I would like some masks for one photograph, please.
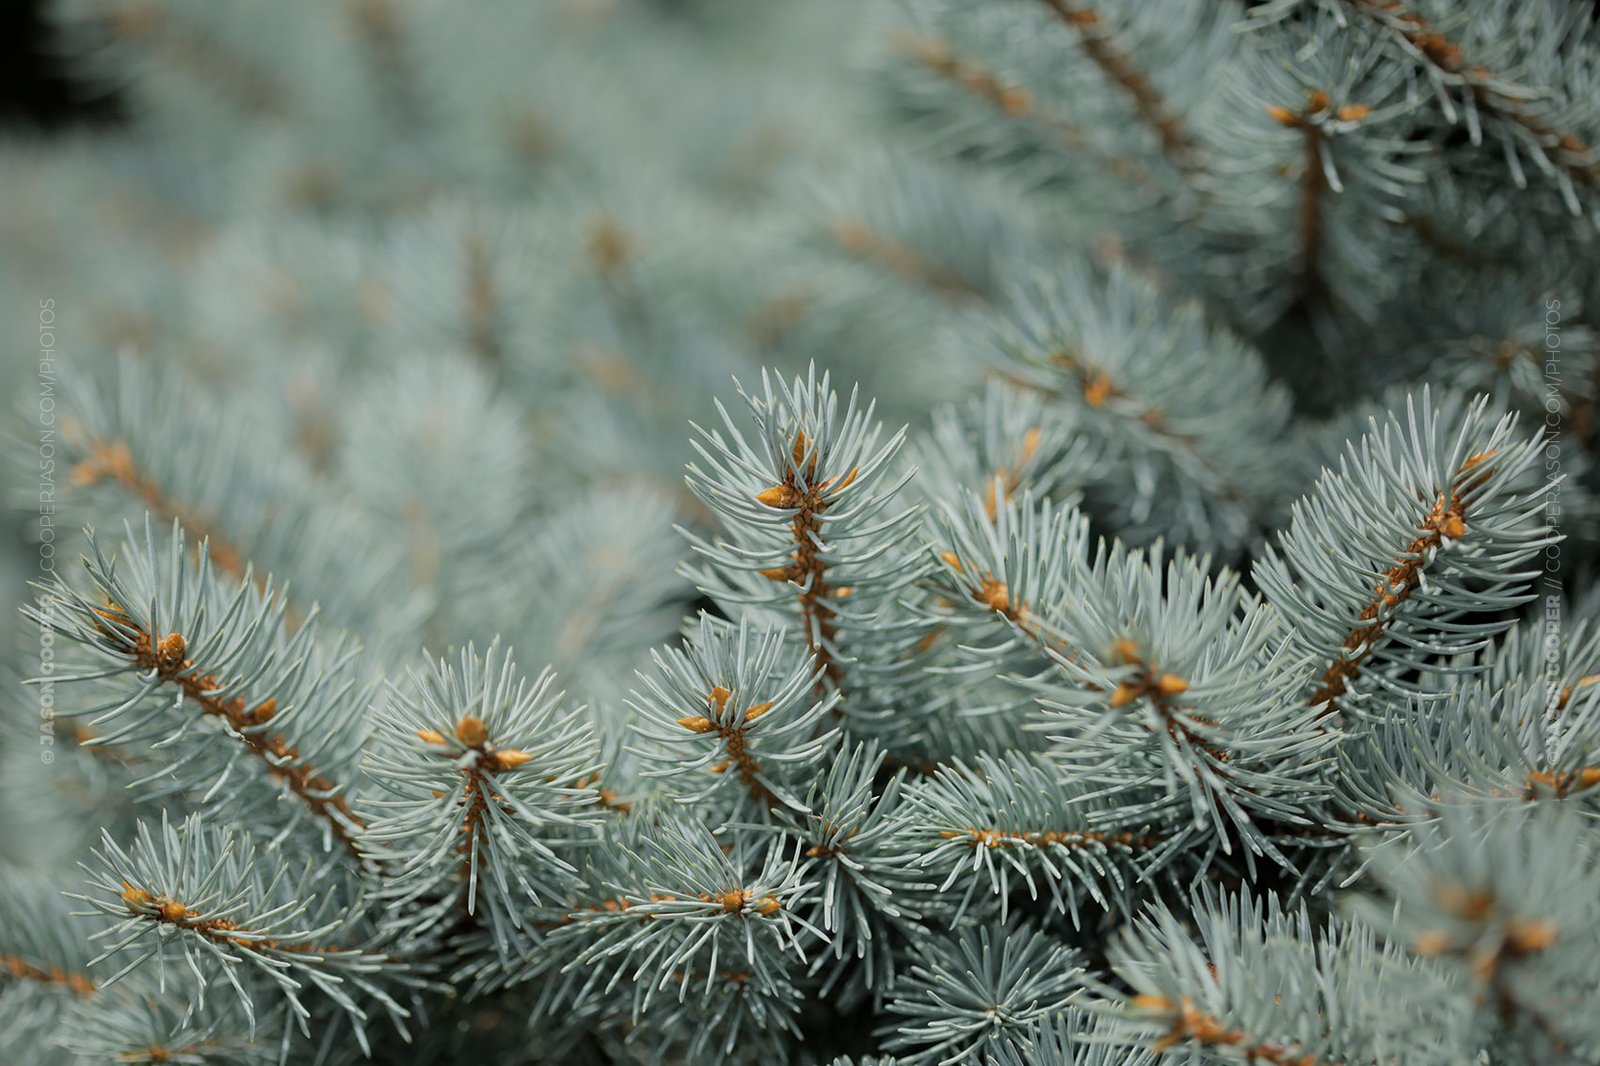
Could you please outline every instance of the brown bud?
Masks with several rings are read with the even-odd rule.
[[[764,490],[755,497],[757,501],[766,506],[778,509],[791,508],[799,504],[801,500],[801,494],[794,488],[786,484],[779,484]]]
[[[160,639],[157,645],[157,656],[158,666],[164,670],[174,670],[180,668],[183,662],[186,651],[186,640],[180,633],[172,633]]]
[[[1112,397],[1114,389],[1110,378],[1104,371],[1098,371],[1087,378],[1083,386],[1083,394],[1086,402],[1093,408],[1100,408]]]
[[[804,460],[807,451],[810,446],[810,441],[804,431],[798,431],[793,443],[791,453],[793,461],[797,469]]]
[[[1024,87],[1011,87],[1000,91],[999,102],[1002,110],[1009,115],[1015,117],[1027,115],[1032,109],[1033,105],[1032,94]]]
[[[844,477],[835,484],[836,479],[829,479],[822,486],[823,489],[833,493],[837,493],[852,484],[859,472],[859,467],[853,467]]]
[[[1021,452],[1021,463],[1025,464],[1034,457],[1038,449],[1042,433],[1040,427],[1032,427],[1024,435]]]
[[[753,721],[770,711],[773,705],[771,702],[765,702],[760,704],[754,705],[747,709],[744,715],[744,721],[749,722]]]
[[[455,730],[455,735],[462,743],[472,747],[478,747],[485,743],[489,737],[485,723],[480,718],[470,715],[464,715],[458,720]]]
[[[1181,694],[1189,689],[1190,685],[1186,680],[1169,673],[1163,673],[1156,682],[1156,690],[1163,697],[1173,697]]]
[[[706,733],[714,731],[716,726],[710,719],[703,716],[687,716],[676,719],[679,725],[692,732],[699,733]]]
[[[1300,117],[1289,109],[1280,105],[1272,105],[1267,108],[1267,112],[1272,119],[1281,125],[1290,128],[1298,127],[1301,121]]]
[[[416,734],[420,739],[429,744],[439,746],[445,746],[447,742],[446,738],[440,733],[431,729],[421,729],[416,731]]]
[[[1520,953],[1529,953],[1544,950],[1553,945],[1559,937],[1560,929],[1554,922],[1546,920],[1518,921],[1511,922],[1507,932],[1507,941],[1512,948]]]
[[[1139,662],[1141,658],[1138,646],[1135,642],[1127,638],[1121,638],[1112,644],[1112,660],[1117,663],[1124,664],[1131,664]]]
[[[985,580],[981,586],[974,594],[974,598],[995,611],[1006,611],[1009,607],[1009,592],[1006,584],[990,578]]]
[[[494,759],[499,769],[513,769],[526,763],[533,757],[529,753],[516,749],[503,749],[494,753]]]
[[[862,220],[852,217],[847,217],[839,220],[834,224],[833,233],[835,240],[846,250],[855,254],[863,254],[872,247],[874,239],[871,229]]]

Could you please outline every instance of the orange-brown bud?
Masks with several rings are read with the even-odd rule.
[[[1011,87],[1001,91],[999,99],[1000,106],[1007,114],[1015,117],[1027,115],[1032,109],[1033,105],[1033,95],[1024,87]]]
[[[837,493],[852,484],[859,472],[859,467],[854,467],[841,479],[828,479],[821,488],[832,493]]]
[[[1186,680],[1169,673],[1163,673],[1156,682],[1156,690],[1163,697],[1171,697],[1179,695],[1188,690],[1190,686]]]
[[[488,740],[488,732],[485,724],[480,718],[470,715],[463,715],[456,724],[455,733],[460,741],[470,747],[479,747]]]
[[[1272,119],[1287,128],[1294,128],[1300,125],[1301,120],[1299,116],[1289,109],[1280,105],[1272,105],[1267,108],[1267,112]]]
[[[498,768],[503,770],[514,769],[528,762],[532,757],[530,753],[516,749],[503,749],[495,752],[493,756]]]
[[[1507,932],[1507,942],[1518,953],[1529,953],[1547,949],[1559,939],[1560,929],[1554,922],[1546,920],[1512,922]]]
[[[786,484],[780,484],[771,487],[756,495],[756,500],[766,506],[777,509],[793,508],[801,502],[801,494],[794,488]]]
[[[157,659],[158,667],[163,670],[175,670],[180,668],[183,664],[186,651],[186,639],[179,633],[172,633],[160,639],[157,645]]]
[[[1083,386],[1083,393],[1085,401],[1093,408],[1100,408],[1110,399],[1114,391],[1112,382],[1108,374],[1102,371],[1097,371],[1086,379]]]
[[[1036,454],[1043,433],[1039,427],[1032,427],[1024,435],[1021,453],[1021,462],[1025,464]]]

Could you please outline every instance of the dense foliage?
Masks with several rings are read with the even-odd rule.
[[[1600,601],[1592,595],[1600,254],[1600,23],[1570,0],[903,0],[492,0],[464,7],[409,0],[56,0],[52,25],[73,69],[119,96],[125,122],[1,148],[3,255],[14,538],[0,675],[0,1061],[22,1063],[866,1063],[1094,1066],[1172,1062],[1315,1066],[1600,1063]]]

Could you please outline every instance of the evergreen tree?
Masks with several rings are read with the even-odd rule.
[[[0,269],[17,355],[6,362],[14,528],[0,685],[0,1063],[817,1064],[1436,1066],[1600,1063],[1600,607],[1593,595],[1600,194],[1600,20],[1579,0],[901,0],[550,0],[531,2],[54,0],[56,42],[79,76],[117,96],[124,120],[88,133],[0,144],[7,200]]]

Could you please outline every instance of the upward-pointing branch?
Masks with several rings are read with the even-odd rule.
[[[794,547],[791,566],[762,571],[765,576],[774,581],[789,581],[799,586],[799,603],[808,641],[826,682],[836,689],[842,683],[842,671],[832,651],[836,633],[835,609],[830,601],[835,595],[846,594],[847,590],[833,588],[826,579],[828,564],[821,554],[822,516],[832,502],[832,496],[852,483],[857,473],[853,470],[842,478],[816,482],[817,455],[805,433],[798,431],[792,447],[793,463],[781,482],[757,495],[758,502],[772,508],[795,508],[791,526]]]
[[[1419,586],[1431,555],[1446,539],[1455,540],[1465,535],[1468,528],[1466,520],[1475,493],[1488,480],[1493,468],[1486,466],[1494,452],[1472,454],[1456,472],[1449,500],[1441,492],[1418,526],[1418,534],[1404,547],[1376,587],[1372,598],[1359,615],[1361,624],[1349,631],[1343,643],[1344,655],[1326,669],[1310,703],[1320,708],[1319,717],[1326,718],[1339,712],[1338,701],[1347,691],[1349,685],[1360,673],[1364,662],[1387,636],[1394,608],[1410,597]]]

